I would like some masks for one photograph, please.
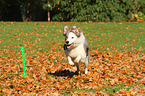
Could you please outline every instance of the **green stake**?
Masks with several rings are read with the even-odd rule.
[[[26,49],[22,46],[21,45],[20,49],[22,52],[23,65],[23,72],[22,76],[24,77],[28,74],[26,74],[25,61],[24,49]]]

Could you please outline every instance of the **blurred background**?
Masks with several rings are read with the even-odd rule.
[[[145,21],[145,0],[0,0],[0,21],[55,21],[62,22],[60,21],[81,22],[86,22],[84,21],[91,22],[119,22],[123,21],[125,22],[138,21],[142,22]]]

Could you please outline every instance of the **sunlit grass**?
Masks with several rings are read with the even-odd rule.
[[[117,49],[123,51],[129,51],[136,50],[145,51],[145,24],[143,23],[66,23],[68,22],[64,23],[55,22],[53,23],[43,22],[0,22],[0,26],[1,30],[0,31],[1,44],[0,48],[3,49],[18,49],[19,46],[24,46],[27,48],[31,48],[31,50],[37,49],[41,49],[43,51],[50,51],[50,50],[53,46],[58,47],[63,47],[64,39],[64,38],[62,34],[63,32],[63,27],[68,24],[71,28],[74,24],[75,25],[83,31],[89,43],[91,50],[96,49],[96,48],[101,51],[104,50],[112,50]],[[53,49],[56,51],[61,51],[63,50]]]

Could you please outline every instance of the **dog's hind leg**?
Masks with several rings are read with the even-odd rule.
[[[81,55],[78,55],[76,59],[74,61],[75,63],[79,63],[81,58]]]
[[[85,74],[89,73],[88,72],[88,68],[87,70],[89,60],[89,56],[87,56],[85,63]]]

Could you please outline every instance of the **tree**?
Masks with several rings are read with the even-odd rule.
[[[44,1],[43,2],[43,8],[48,11],[47,14],[48,17],[47,20],[50,21],[50,12],[52,9],[53,0],[46,0]]]
[[[51,13],[52,21],[71,21],[76,22],[81,21],[89,21],[108,22],[112,21],[114,22],[127,21],[133,18],[131,17],[139,11],[143,12],[145,15],[145,4],[144,0],[46,0],[43,5],[43,8],[49,10],[51,9],[52,10]]]

